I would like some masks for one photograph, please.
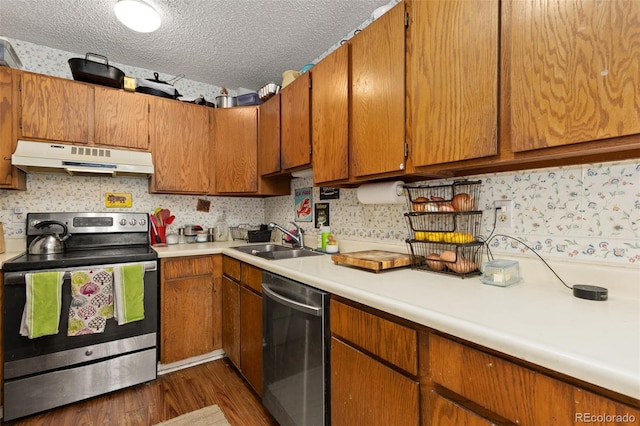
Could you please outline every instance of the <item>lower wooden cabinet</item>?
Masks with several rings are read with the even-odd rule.
[[[497,423],[484,418],[460,404],[440,395],[433,390],[430,394],[429,407],[429,424],[434,426],[439,425],[446,426],[451,425],[480,426],[489,426]]]
[[[332,336],[331,341],[331,423],[337,425],[391,425],[406,426],[419,424],[419,383]]]
[[[440,387],[452,392],[464,401],[461,405],[468,411],[483,412],[482,415],[522,425],[570,425],[582,423],[620,424],[616,416],[626,416],[640,419],[640,410],[593,393],[563,381],[481,350],[439,335],[431,334],[429,341],[429,366],[432,380],[436,388]],[[451,406],[437,398],[432,398],[428,415],[431,424],[451,424],[443,414]],[[591,416],[603,415],[603,421],[597,423]],[[459,409],[455,415],[462,415]]]
[[[221,255],[198,256],[161,259],[161,283],[160,362],[164,364],[175,362],[214,351],[222,347],[221,300],[220,295],[222,263]]]
[[[229,359],[240,371],[247,381],[260,396],[262,393],[262,298],[261,291],[262,273],[261,269],[224,255],[223,262],[223,327],[222,346]]]
[[[417,331],[407,327],[345,303],[336,299],[332,299],[330,309],[331,341],[331,422],[336,425],[420,425],[420,384],[416,376],[419,372],[417,355],[418,351]]]

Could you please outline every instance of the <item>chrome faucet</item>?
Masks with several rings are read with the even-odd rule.
[[[271,221],[268,226],[269,230],[275,228],[279,230],[288,236],[294,241],[296,242],[301,249],[308,249],[304,245],[304,230],[297,225],[293,222],[289,222],[296,228],[297,235],[288,230],[281,226]]]

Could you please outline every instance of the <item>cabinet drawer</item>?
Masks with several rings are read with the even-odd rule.
[[[418,358],[417,354],[418,342],[417,331],[407,327],[379,317],[334,300],[332,299],[330,313],[331,333],[347,340],[415,376],[418,374]]]
[[[241,262],[239,260],[232,258],[228,256],[223,256],[223,274],[228,276],[232,278],[237,281],[240,281],[240,266]]]
[[[248,287],[257,292],[260,293],[262,292],[261,286],[262,282],[262,269],[256,267],[245,263],[243,263],[241,267],[241,282],[244,286]]]
[[[212,256],[199,256],[197,257],[185,257],[170,259],[162,259],[162,268],[163,278],[167,280],[207,274],[213,274],[214,268]]]
[[[573,424],[573,409],[572,386],[497,357],[440,336],[432,334],[429,341],[429,361],[431,378],[435,382],[491,411],[496,414],[520,425],[565,424]]]

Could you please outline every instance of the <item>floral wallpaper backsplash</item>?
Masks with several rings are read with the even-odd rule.
[[[493,200],[512,200],[513,210],[511,227],[498,229],[489,241],[489,246],[494,256],[498,253],[527,253],[528,249],[508,236],[520,239],[543,256],[593,262],[615,263],[640,267],[640,161],[634,160],[624,162],[593,164],[472,176],[471,180],[482,180],[478,206],[483,212],[480,236],[485,239],[492,234],[495,215]],[[319,200],[319,188],[314,188],[313,202],[328,202],[330,206],[331,230],[338,238],[360,239],[402,244],[409,235],[404,216],[408,206],[404,204],[382,205],[364,205],[357,202],[357,189],[340,189],[340,200]],[[265,216],[285,222],[293,219],[293,202],[290,196],[265,200]],[[349,222],[347,206],[354,206],[359,209],[361,222],[357,223]],[[292,188],[298,188],[312,185],[311,179],[293,179]],[[410,185],[439,185],[453,182],[447,180],[418,182]]]
[[[482,183],[478,206],[483,212],[481,237],[486,238],[492,234],[495,211],[493,200],[513,200],[512,226],[499,232],[520,239],[540,253],[544,257],[640,267],[640,159],[620,162],[593,164],[473,176],[469,179],[480,179]],[[158,207],[169,208],[176,217],[173,229],[188,223],[211,227],[224,210],[231,225],[275,222],[286,224],[294,218],[294,195],[273,198],[221,197],[148,194],[148,180],[139,178],[74,177],[59,174],[30,174],[27,178],[27,192],[0,190],[0,217],[7,238],[24,238],[25,224],[14,212],[13,208],[23,207],[27,212],[48,211],[107,211],[104,195],[108,192],[132,193],[133,205],[130,211],[148,212]],[[407,205],[364,205],[357,202],[357,189],[341,189],[338,200],[319,200],[319,188],[313,188],[313,202],[328,202],[330,206],[331,229],[337,239],[344,238],[375,242],[394,243],[403,246],[408,233],[404,215]],[[8,39],[20,58],[25,70],[72,79],[67,60],[73,57],[83,57],[84,53],[67,52],[13,39]],[[176,82],[176,86],[185,99],[193,99],[201,95],[212,100],[219,92],[220,87],[185,79]],[[528,249],[510,238],[494,235],[488,242],[493,253],[527,253]],[[127,74],[139,78],[151,78],[153,71],[112,62]],[[292,179],[292,190],[312,186],[312,178]],[[196,207],[199,197],[211,201],[210,213],[198,212]],[[311,222],[300,222],[309,235],[317,233]],[[415,183],[420,184],[440,184],[451,182],[444,180]],[[315,61],[319,60],[340,44],[336,43]],[[368,20],[355,31],[344,37],[349,38],[358,30],[369,24]],[[352,217],[354,207],[359,214],[359,222]],[[175,76],[161,74],[159,78],[167,80]]]

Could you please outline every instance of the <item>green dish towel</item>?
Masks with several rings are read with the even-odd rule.
[[[114,267],[114,315],[119,325],[144,319],[144,266],[141,262],[134,264]]]
[[[47,335],[54,335],[58,333],[62,300],[62,287],[64,272],[42,272],[38,273],[31,273],[25,274],[26,292],[26,300],[21,323],[20,334],[31,339]]]

